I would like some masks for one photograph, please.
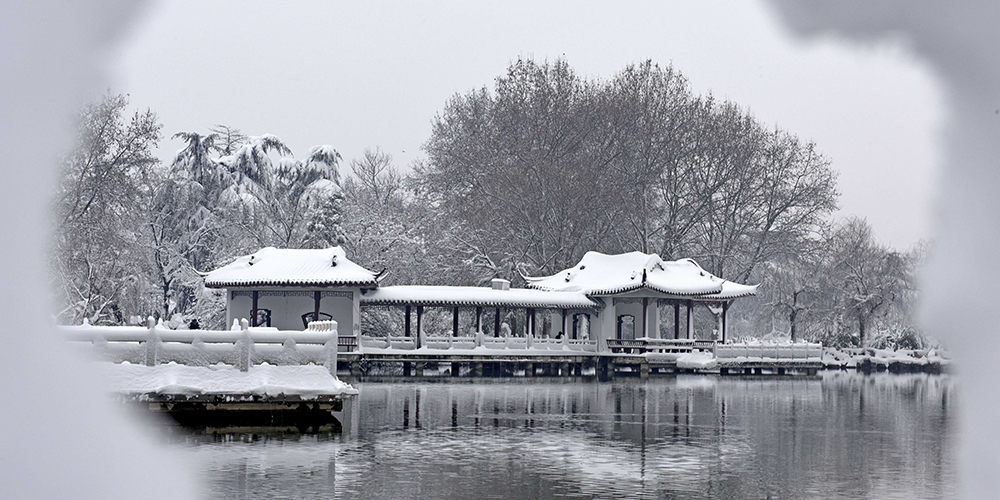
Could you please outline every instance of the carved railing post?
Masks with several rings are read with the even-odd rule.
[[[248,321],[244,318],[241,322],[241,328],[243,335],[236,345],[238,352],[237,368],[242,372],[248,372],[251,364],[252,364],[252,353],[253,341],[249,334]]]
[[[158,352],[160,340],[156,332],[156,324],[155,320],[151,315],[147,319],[148,336],[145,345],[145,366],[155,366],[158,362]]]

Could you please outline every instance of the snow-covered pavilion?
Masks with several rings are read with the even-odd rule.
[[[661,338],[660,306],[673,306],[673,338],[694,338],[693,307],[700,302],[715,308],[718,320],[716,338],[726,340],[728,309],[734,299],[756,294],[757,286],[734,283],[711,275],[691,259],[665,261],[656,255],[637,252],[615,255],[588,252],[576,266],[546,277],[524,277],[528,288],[512,289],[506,280],[494,279],[490,287],[444,286],[378,286],[385,271],[376,273],[351,262],[340,247],[324,249],[278,249],[267,247],[206,275],[206,287],[227,289],[227,321],[250,315],[253,326],[271,326],[286,330],[304,328],[311,320],[336,319],[340,336],[361,335],[361,307],[394,307],[404,311],[403,336],[414,336],[419,347],[425,308],[446,308],[452,313],[451,336],[462,336],[459,319],[461,309],[474,313],[471,331],[501,335],[562,337],[595,341],[600,350],[605,350],[608,339]],[[501,318],[512,311],[523,311],[523,318],[515,329]],[[681,310],[683,306],[686,329],[681,332]]]
[[[727,333],[727,318],[729,306],[735,299],[755,295],[758,285],[744,285],[721,279],[704,270],[692,258],[666,262],[657,255],[636,252],[614,255],[608,255],[597,252],[587,252],[577,265],[550,276],[540,277],[524,277],[528,287],[553,292],[579,291],[593,300],[600,300],[603,305],[592,327],[600,341],[612,338],[627,340],[638,338],[661,338],[660,305],[673,306],[673,338],[694,338],[693,310],[696,303],[713,304],[719,309],[717,332],[718,340],[725,340]],[[681,335],[680,309],[684,306],[686,331]]]
[[[342,336],[358,335],[360,331],[359,317],[361,290],[365,288],[376,288],[384,273],[372,272],[349,260],[341,247],[321,249],[278,249],[268,246],[251,255],[240,257],[231,263],[207,274],[204,281],[207,288],[226,288],[227,322],[231,323],[235,319],[250,317],[251,326],[267,326],[285,330],[302,330],[312,321],[335,319],[338,323],[338,333]]]

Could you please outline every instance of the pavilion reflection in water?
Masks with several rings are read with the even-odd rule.
[[[339,494],[408,497],[594,497],[627,496],[721,498],[949,498],[954,484],[952,401],[955,389],[951,377],[927,374],[866,376],[850,373],[828,373],[821,379],[724,378],[681,376],[653,381],[583,384],[559,383],[362,383],[360,404],[365,417],[356,435],[330,438],[303,437],[215,455],[215,469],[226,470],[226,481],[247,485],[250,498],[253,487],[278,488],[283,478],[296,482],[290,488],[302,488],[304,469],[319,488],[335,487]],[[236,481],[233,459],[243,455],[246,478]]]

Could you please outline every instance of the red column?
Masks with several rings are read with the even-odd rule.
[[[500,324],[501,310],[499,307],[495,309],[494,328],[494,337],[499,337],[500,329]]]
[[[679,339],[679,331],[680,333],[679,324],[679,311],[680,303],[675,301],[673,305],[674,305],[674,339]]]
[[[722,343],[726,343],[727,333],[727,314],[730,302],[723,302],[722,323],[722,330],[721,335]]]
[[[687,330],[686,339],[693,339],[694,331],[692,320],[693,320],[693,301],[688,299],[686,310],[686,320]]]
[[[647,332],[647,318],[648,298],[643,298],[642,306],[642,337],[648,337]]]
[[[404,334],[407,338],[411,336],[411,306],[407,305],[405,308],[404,330]]]
[[[569,333],[567,330],[567,312],[566,308],[561,310],[562,313],[561,330],[564,337],[569,338]]]
[[[314,312],[313,321],[319,321],[320,319],[321,291],[314,291]]]
[[[417,306],[416,311],[416,327],[417,331],[416,340],[416,347],[419,348],[421,347],[420,334],[422,330],[421,327],[423,310],[423,306]]]
[[[258,320],[258,305],[259,291],[253,291],[252,294],[251,322],[251,326],[258,326],[257,322]]]

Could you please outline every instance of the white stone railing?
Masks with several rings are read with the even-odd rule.
[[[482,345],[487,348],[494,349],[506,349],[508,345],[509,338],[505,337],[484,337]]]
[[[280,331],[274,328],[250,327],[245,319],[238,325],[235,321],[232,330],[173,330],[149,318],[147,327],[95,326],[89,324],[59,327],[71,342],[91,344],[97,356],[116,363],[127,362],[152,366],[171,362],[195,366],[205,366],[220,363],[235,365],[242,371],[248,371],[253,364],[293,365],[313,363],[326,366],[332,374],[336,373],[338,338],[336,321],[314,323],[305,331]]]
[[[523,337],[492,337],[480,335],[455,337],[451,336],[433,336],[424,334],[421,338],[421,345],[428,349],[473,349],[480,346],[490,349],[510,349],[569,350],[585,352],[597,352],[597,341]],[[375,349],[385,349],[416,350],[416,337],[373,337],[362,335],[360,341],[362,348]]]
[[[566,341],[568,350],[588,352],[597,352],[597,342],[592,340],[583,340],[569,339]]]
[[[757,344],[741,343],[739,344],[718,344],[715,348],[716,358],[720,360],[730,360],[739,358],[756,359],[789,360],[797,359],[802,360],[821,360],[823,351],[822,344],[818,343],[779,343],[771,344],[763,343]]]

